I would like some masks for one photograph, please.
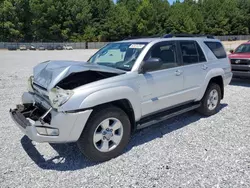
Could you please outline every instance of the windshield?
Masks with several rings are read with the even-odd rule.
[[[235,53],[250,53],[250,44],[243,44],[239,46],[235,51]]]
[[[107,45],[101,49],[95,54],[90,58],[88,62],[97,64],[111,67],[127,71],[131,70],[137,58],[147,43],[143,43],[137,42],[139,43],[126,42],[122,42],[120,43],[111,43]]]

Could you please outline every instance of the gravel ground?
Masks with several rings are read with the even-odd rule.
[[[21,95],[26,89],[27,78],[31,74],[33,66],[42,61],[49,59],[62,59],[85,60],[95,51],[92,50],[76,50],[72,51],[16,52],[0,51],[0,118],[0,144],[0,187],[33,187],[103,187],[165,187],[184,188],[205,187],[246,188],[250,187],[250,81],[235,80],[225,90],[225,96],[219,113],[206,119],[195,112],[190,112],[164,122],[158,125],[138,131],[132,138],[130,143],[123,155],[104,163],[98,164],[87,161],[81,154],[75,144],[41,144],[33,142],[23,135],[19,129],[15,126],[8,113],[9,108],[20,102]]]

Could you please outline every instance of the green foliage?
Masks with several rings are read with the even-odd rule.
[[[142,36],[161,35],[165,33],[190,33],[194,34],[203,33],[217,35],[242,34],[249,34],[250,28],[250,0],[184,0],[184,3],[177,0],[171,7],[167,0],[118,0],[116,4],[111,0],[0,0],[0,40],[3,41],[101,41],[113,41],[120,40],[129,36]]]

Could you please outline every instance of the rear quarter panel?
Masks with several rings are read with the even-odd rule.
[[[207,60],[207,64],[208,68],[207,74],[200,90],[197,100],[201,100],[204,95],[209,83],[212,78],[219,76],[221,76],[223,80],[224,86],[227,84],[228,84],[228,81],[226,79],[228,73],[231,74],[231,66],[230,61],[228,57],[221,59],[217,59],[217,58],[213,53],[207,46],[204,42],[205,41],[209,41],[213,42],[214,41],[222,43],[220,41],[216,40],[206,40],[202,39],[204,40],[198,41],[203,50]]]

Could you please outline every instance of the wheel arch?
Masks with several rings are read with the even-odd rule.
[[[221,96],[223,100],[224,96],[224,84],[223,77],[224,73],[223,69],[219,68],[215,68],[217,69],[213,69],[209,71],[200,90],[200,93],[197,99],[197,101],[201,100],[203,97],[208,87],[211,83],[215,83],[219,85],[221,89]]]
[[[80,106],[80,109],[92,108],[96,108],[101,106],[104,105],[111,105],[116,106],[122,109],[129,117],[132,126],[134,126],[135,122],[139,120],[141,117],[141,106],[140,99],[137,94],[132,88],[124,86],[120,86],[120,87],[111,88],[98,91],[94,93],[93,93],[84,99]]]
[[[128,99],[121,99],[113,101],[98,105],[94,107],[93,108],[94,112],[96,110],[105,108],[109,106],[115,106],[123,110],[127,115],[130,121],[131,125],[131,130],[132,132],[135,131],[136,127],[135,113],[131,103]]]
[[[207,90],[207,89],[211,83],[215,83],[219,85],[221,90],[221,99],[225,98],[224,97],[224,86],[223,79],[221,75],[217,75],[217,76],[212,77],[208,80],[207,81],[205,85],[204,83],[203,89],[202,87],[201,92],[198,98],[198,100],[201,100],[204,96]]]
[[[208,87],[211,83],[215,83],[219,85],[221,90],[221,99],[225,98],[224,97],[224,85],[222,76],[217,76],[212,78],[211,78],[208,84]]]

